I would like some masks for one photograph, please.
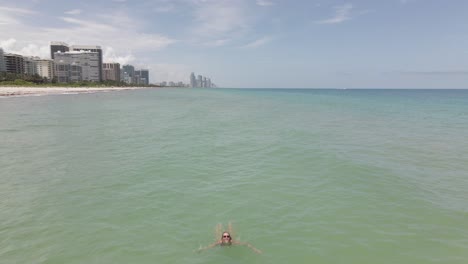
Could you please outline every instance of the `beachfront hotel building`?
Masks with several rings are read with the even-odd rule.
[[[38,57],[23,57],[23,60],[24,74],[29,75],[33,75],[37,74],[36,65],[36,64],[35,60],[40,58]]]
[[[36,73],[40,76],[49,79],[53,79],[55,71],[54,67],[54,63],[52,60],[42,59],[36,59],[35,62],[36,69]]]
[[[16,54],[4,54],[2,49],[0,47],[0,72],[7,72],[11,73],[33,75],[38,74],[39,76],[47,78],[52,79],[54,75],[54,65],[52,60],[44,60],[37,57],[24,57],[20,55]],[[7,59],[8,61],[8,69],[7,66]]]
[[[102,68],[103,61],[103,57],[102,50],[100,46],[80,45],[74,45],[70,47],[71,51],[80,51],[95,52],[98,54],[99,72],[99,81],[102,81],[103,79]]]
[[[54,54],[55,72],[58,82],[68,82],[85,81],[100,82],[100,72],[102,72],[101,65],[99,62],[99,53],[95,52],[83,51],[71,51],[67,52],[57,52]]]
[[[24,74],[24,61],[23,56],[16,54],[7,53],[5,54],[4,55],[6,72],[11,73],[20,74]]]
[[[102,66],[103,80],[108,80],[120,82],[121,80],[121,73],[120,64],[118,63],[103,63]]]
[[[99,72],[99,81],[103,80],[102,66],[103,62],[103,57],[102,50],[100,46],[90,45],[75,45],[69,46],[67,43],[54,41],[50,44],[51,53],[51,57],[54,61],[55,57],[55,54],[59,52],[63,53],[71,51],[78,51],[95,52],[98,54]]]

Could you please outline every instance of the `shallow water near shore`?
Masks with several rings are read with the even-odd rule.
[[[0,263],[419,263],[468,263],[468,90],[376,90],[224,89],[152,89],[88,94],[3,98],[0,103]],[[246,247],[221,247],[198,253],[194,251],[213,242],[217,223],[226,225],[231,220],[238,240],[252,244],[264,252],[259,256]]]

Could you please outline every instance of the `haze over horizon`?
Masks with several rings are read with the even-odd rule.
[[[50,58],[49,41],[62,41],[70,44],[99,45],[103,48],[105,62],[127,63],[150,70],[150,82],[173,81],[187,81],[191,72],[211,77],[221,87],[264,88],[468,88],[468,1],[461,0],[445,1],[436,0],[336,1],[296,1],[262,0],[217,1],[213,0],[143,0],[139,1],[121,0],[102,0],[73,2],[36,0],[12,1],[0,0],[0,46],[7,52]]]

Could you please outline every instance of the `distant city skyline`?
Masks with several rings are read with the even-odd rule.
[[[199,75],[195,76],[195,74],[196,73],[192,72],[189,79],[190,79],[189,86],[193,88],[213,88],[218,87],[212,82],[211,78],[209,78],[205,76]]]
[[[468,88],[468,33],[464,27],[468,22],[468,1],[462,0],[443,1],[437,0],[398,0],[376,1],[367,0],[345,1],[330,0],[326,1],[234,0],[168,0],[46,1],[36,0],[14,1],[0,0],[0,46],[5,53],[15,53],[27,56],[38,56],[45,59],[50,58],[50,40],[60,40],[72,45],[82,44],[102,46],[103,62],[115,62],[121,65],[130,64],[140,69],[149,69],[150,82],[190,82],[190,72],[202,73],[212,77],[221,87],[259,88],[263,87],[286,88]]]

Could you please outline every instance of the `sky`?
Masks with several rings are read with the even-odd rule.
[[[72,45],[100,45],[104,53],[104,62],[119,62],[150,70],[150,82],[181,81],[188,83],[190,72],[208,77],[220,87],[259,88],[468,88],[468,0],[312,0],[306,1],[292,0],[92,0],[73,1],[69,0],[0,0],[0,46],[6,52],[50,58],[50,41],[62,41]]]

